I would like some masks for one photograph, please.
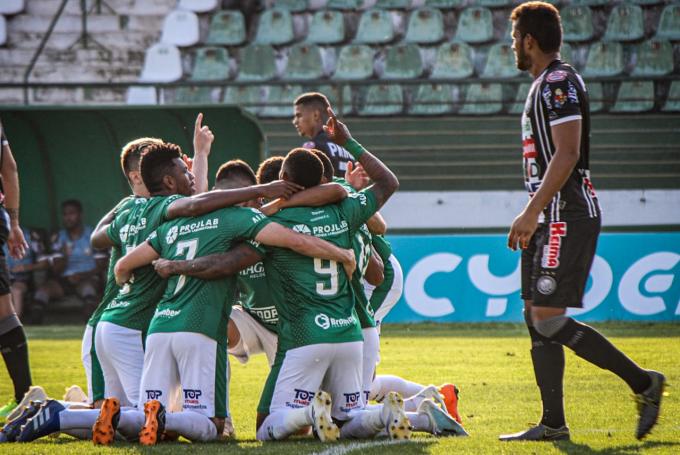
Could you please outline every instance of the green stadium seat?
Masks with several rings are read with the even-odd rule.
[[[342,42],[345,38],[345,31],[343,15],[340,11],[330,11],[318,11],[313,15],[307,39],[307,41],[318,44],[336,44]]]
[[[662,109],[664,111],[680,112],[680,81],[672,81],[669,90],[668,97]]]
[[[277,8],[281,8],[293,12],[302,12],[308,10],[308,4],[307,0],[276,0],[275,5]]]
[[[274,49],[268,45],[253,44],[245,47],[240,50],[240,58],[239,71],[237,79],[244,81],[262,81],[272,79],[276,76],[276,62]]]
[[[472,7],[464,9],[459,20],[458,27],[455,35],[457,40],[461,40],[470,43],[481,43],[489,41],[493,38],[493,28],[492,15],[490,10],[482,7]]]
[[[459,8],[463,6],[466,2],[466,0],[426,0],[425,6],[438,9],[450,9]]]
[[[369,116],[384,115],[391,115],[400,114],[403,109],[403,95],[401,86],[397,84],[381,85],[370,85],[367,91],[364,106],[359,110],[360,114]]]
[[[338,58],[334,78],[339,79],[347,79],[352,80],[367,79],[373,75],[373,67],[375,51],[365,45],[350,45],[342,48]]]
[[[605,6],[609,4],[611,4],[611,0],[571,0],[571,4],[575,5],[592,6]]]
[[[633,41],[641,39],[644,35],[643,14],[642,10],[639,6],[628,3],[621,3],[614,8],[609,15],[606,32],[604,38],[605,40],[624,41]]]
[[[560,12],[563,28],[563,40],[573,42],[577,42],[588,41],[592,39],[594,33],[592,13],[589,7],[581,5],[571,5],[563,8]]]
[[[435,79],[460,79],[472,76],[474,73],[474,69],[472,61],[472,50],[467,44],[460,42],[444,43],[438,48],[434,65],[431,77]]]
[[[478,0],[478,1],[474,3],[479,6],[490,8],[497,8],[510,6],[513,2],[513,0]]]
[[[509,114],[520,114],[523,112],[526,101],[531,85],[531,83],[522,83],[519,87],[514,101],[508,110]]]
[[[389,12],[381,9],[371,9],[363,13],[360,20],[356,37],[355,42],[371,44],[382,44],[390,42],[394,39],[394,29],[391,16]]]
[[[411,13],[408,24],[407,32],[404,41],[421,44],[430,44],[440,42],[444,37],[443,16],[439,10],[432,8],[421,8]]]
[[[423,63],[419,48],[414,44],[403,44],[389,47],[387,50],[383,78],[392,79],[407,79],[419,77],[423,71]]]
[[[502,84],[494,83],[474,83],[467,86],[464,104],[459,113],[469,115],[479,115],[496,114],[500,112],[502,108]]]
[[[229,78],[230,69],[229,64],[229,56],[226,48],[216,47],[207,47],[197,49],[193,70],[191,76],[191,80],[204,81],[224,80]]]
[[[652,39],[639,44],[637,51],[637,60],[636,65],[632,73],[633,76],[662,76],[673,72],[673,49],[670,42]]]
[[[451,111],[454,100],[452,90],[452,86],[447,84],[422,84],[418,86],[408,111],[410,114],[419,115],[438,115],[448,113]]]
[[[412,4],[411,0],[381,0],[378,2],[376,2],[376,6],[382,9],[407,9],[411,8]]]
[[[584,75],[596,77],[601,76],[613,76],[621,74],[624,68],[623,57],[623,52],[621,44],[614,42],[607,42],[599,41],[591,45],[584,71]]]
[[[665,39],[673,41],[677,41],[680,40],[680,4],[676,3],[667,5],[662,12],[656,36],[657,39]]]
[[[320,48],[314,44],[301,43],[292,46],[289,50],[289,55],[286,69],[281,76],[285,79],[317,79],[323,77],[323,61]]]
[[[284,86],[279,85],[268,87],[268,93],[266,99],[266,106],[260,111],[260,115],[264,117],[292,117],[293,102],[297,96],[305,92],[302,86],[296,85],[286,85]]]
[[[255,42],[259,44],[283,45],[294,40],[293,23],[291,13],[287,10],[279,8],[266,9],[259,19]]]
[[[489,51],[485,68],[482,74],[483,77],[516,77],[521,74],[520,70],[516,66],[514,54],[511,43],[497,43],[491,46]]]
[[[588,92],[589,100],[589,105],[591,113],[598,112],[602,111],[604,106],[604,101],[603,84],[599,82],[586,82],[586,87]]]
[[[632,3],[640,5],[652,5],[659,4],[664,2],[664,0],[628,0],[633,2]]]
[[[174,102],[178,104],[209,104],[213,102],[212,96],[213,88],[209,87],[179,87],[175,93],[175,98]]]
[[[364,1],[362,0],[329,0],[327,4],[327,8],[331,9],[348,10],[356,10],[360,9],[363,5]]]
[[[654,105],[654,81],[625,81],[621,83],[615,105],[611,108],[611,112],[645,112],[653,109]]]
[[[238,105],[244,108],[249,112],[255,115],[259,113],[262,108],[263,104],[262,88],[259,86],[248,85],[246,86],[228,86],[225,90],[223,98],[223,102],[226,104]]]
[[[325,95],[328,99],[336,113],[340,113],[343,115],[347,115],[353,112],[352,93],[351,87],[348,85],[344,85],[342,89],[342,108],[340,108],[340,100],[341,98],[339,94],[340,89],[337,87],[329,85],[322,85],[317,87],[317,91]]]
[[[213,15],[210,25],[206,43],[212,45],[218,45],[233,46],[242,44],[246,39],[246,33],[244,17],[240,11],[231,10],[218,12]]]
[[[560,51],[561,60],[566,63],[568,63],[573,66],[575,67],[576,66],[576,62],[574,61],[573,50],[571,46],[567,43],[563,41]]]

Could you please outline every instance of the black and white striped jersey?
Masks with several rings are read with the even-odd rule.
[[[555,147],[552,137],[551,127],[574,120],[581,120],[580,158],[568,180],[544,210],[545,222],[566,221],[600,217],[600,209],[590,177],[589,162],[590,132],[590,122],[589,101],[585,85],[580,75],[568,64],[555,59],[532,84],[525,105],[521,121],[525,186],[531,197],[537,191],[542,182],[548,166],[555,152]]]

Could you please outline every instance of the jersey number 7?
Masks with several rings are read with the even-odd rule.
[[[186,260],[190,260],[194,259],[197,251],[198,245],[198,239],[191,239],[183,241],[177,243],[177,247],[176,251],[175,256],[183,256],[186,249]],[[180,275],[175,289],[174,294],[175,295],[181,290],[185,283],[186,279],[186,275]]]

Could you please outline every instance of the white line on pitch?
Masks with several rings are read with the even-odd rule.
[[[356,442],[340,446],[332,447],[321,452],[315,452],[311,455],[344,455],[356,450],[365,449],[382,446],[388,446],[412,442],[408,440],[385,440],[381,441],[373,441],[360,443]]]

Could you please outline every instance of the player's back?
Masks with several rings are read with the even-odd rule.
[[[242,308],[269,330],[275,333],[277,332],[278,314],[274,304],[263,261],[259,262],[240,271],[237,280],[237,285],[239,294],[238,301]]]

